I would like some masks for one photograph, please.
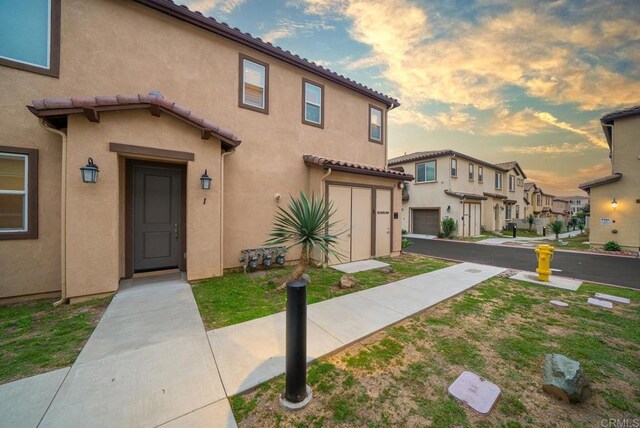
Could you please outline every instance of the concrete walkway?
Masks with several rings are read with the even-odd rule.
[[[153,276],[134,280],[131,284],[124,284],[114,298],[88,342],[71,368],[41,421],[39,427],[155,427],[159,426],[176,427],[188,426],[199,427],[236,426],[229,406],[190,286],[177,274],[159,277]]]
[[[501,268],[469,263],[457,265],[310,305],[308,309],[307,352],[310,361],[332,352],[460,293],[505,270]],[[269,379],[284,373],[285,365],[285,313],[279,313],[270,316],[210,331],[208,334],[225,390],[231,396],[250,389]]]

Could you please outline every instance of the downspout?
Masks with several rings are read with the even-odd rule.
[[[66,186],[67,142],[67,134],[59,130],[50,127],[46,125],[43,119],[39,119],[39,123],[41,128],[49,132],[51,132],[60,136],[62,145],[61,164],[61,212],[60,210],[61,223],[61,299],[53,303],[54,306],[58,306],[67,302],[66,266]]]
[[[320,184],[321,187],[320,190],[321,197],[324,199],[324,192],[325,188],[324,183],[326,178],[332,173],[332,169],[330,168],[328,168],[327,172],[321,177]]]
[[[224,161],[226,156],[234,154],[237,149],[233,148],[229,151],[222,152],[221,159],[220,189],[221,194],[220,201],[220,271],[222,275],[224,268],[224,259],[223,255],[224,247],[223,248],[224,240],[224,228],[223,230],[224,222]]]
[[[325,179],[330,176],[332,172],[332,168],[328,168],[326,173],[321,177],[320,184],[321,188],[320,189],[321,199],[324,200],[325,194],[324,195],[325,189]],[[328,264],[328,255],[324,255],[324,258],[323,256],[324,262],[322,263],[323,269],[324,267],[325,269]]]

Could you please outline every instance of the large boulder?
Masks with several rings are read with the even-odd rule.
[[[582,370],[579,362],[570,359],[560,354],[547,354],[545,360],[543,386],[543,390],[547,393],[567,403],[579,403],[584,401],[591,395],[591,391],[589,381]]]

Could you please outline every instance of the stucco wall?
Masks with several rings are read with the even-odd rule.
[[[457,158],[457,177],[450,175],[451,156],[444,156],[436,159],[437,181],[432,183],[423,183],[411,182],[409,189],[410,200],[403,202],[402,217],[402,227],[411,232],[411,209],[424,208],[440,208],[441,220],[447,217],[453,218],[459,224],[457,235],[462,236],[462,219],[463,211],[462,202],[459,197],[449,195],[444,192],[445,189],[457,192],[483,195],[484,192],[501,194],[517,202],[520,206],[520,218],[524,215],[523,186],[516,186],[514,193],[508,190],[508,176],[517,174],[512,170],[505,172],[461,158]],[[506,223],[505,210],[500,210],[498,222],[495,221],[495,204],[504,207],[502,199],[489,197],[481,202],[481,224],[488,230],[500,230]],[[416,165],[432,160],[428,159],[414,162],[408,162],[401,165],[405,171],[417,177]],[[503,184],[501,190],[495,188],[495,174],[498,170],[503,174]],[[474,165],[474,179],[470,180],[468,174],[470,163]],[[483,182],[478,181],[478,166],[483,166]],[[515,216],[515,206],[512,214]]]
[[[613,139],[613,172],[618,172],[623,174],[622,178],[617,182],[592,188],[590,195],[591,218],[590,223],[590,241],[592,245],[600,246],[607,242],[612,240],[617,242],[628,250],[637,251],[640,246],[640,192],[640,115],[628,118],[618,119],[614,122]],[[601,225],[601,218],[613,219],[615,223]],[[615,210],[610,206],[614,196],[618,204]],[[619,233],[612,233],[615,229]]]
[[[158,89],[168,98],[238,134],[244,141],[235,154],[225,159],[224,267],[237,266],[241,249],[259,245],[265,239],[273,217],[274,194],[295,194],[307,188],[308,172],[301,155],[308,153],[384,167],[387,146],[368,142],[368,107],[370,103],[383,107],[367,97],[195,27],[126,0],[64,0],[62,4],[61,61],[59,79],[0,66],[0,145],[40,149],[39,210],[40,234],[38,240],[0,241],[0,297],[60,290],[60,276],[60,145],[59,138],[38,128],[37,120],[24,106],[39,98],[147,93]],[[96,138],[102,142],[106,136],[94,131],[99,128],[79,116],[71,119],[78,127],[70,129],[74,153],[69,153],[70,191],[79,191],[69,203],[77,207],[86,187],[76,188],[81,184],[77,168],[84,165],[89,154],[103,168],[114,169],[113,178],[103,173],[98,187],[116,186],[104,194],[113,214],[94,230],[121,242],[120,224],[113,223],[121,199],[117,185],[117,158],[94,144]],[[269,115],[238,108],[238,70],[239,52],[270,64]],[[325,85],[325,129],[301,124],[302,77]],[[189,146],[194,129],[177,131],[182,124],[167,126],[167,134],[175,137],[169,148]],[[124,112],[117,120],[128,122],[126,127],[108,129],[109,138],[120,129],[119,140],[124,141],[138,125],[139,118]],[[208,167],[209,175],[219,173],[219,165],[212,154],[208,162],[197,158],[190,180]],[[115,254],[107,260],[109,281],[116,281],[121,272],[122,255]],[[209,267],[188,272],[190,278],[219,274],[219,261]],[[70,269],[81,264],[82,256],[75,237],[69,247],[71,258],[77,253],[79,258],[71,263]],[[201,247],[213,252],[219,241],[213,240]],[[78,273],[73,281],[82,284],[87,278]],[[196,227],[211,228],[211,221],[201,221]],[[103,114],[102,128],[112,119]],[[103,287],[98,285],[87,288],[91,292]],[[141,113],[144,121],[156,120]],[[136,144],[160,146],[149,141]],[[200,256],[190,254],[191,261]],[[115,285],[103,286],[111,291]]]

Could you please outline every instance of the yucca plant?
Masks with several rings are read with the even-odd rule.
[[[564,226],[562,222],[558,220],[555,221],[550,223],[549,225],[552,231],[555,235],[557,241],[559,239],[559,235],[562,231]]]
[[[339,234],[332,234],[328,232],[338,224],[332,221],[332,216],[336,213],[332,203],[326,201],[322,198],[318,198],[313,194],[310,200],[303,191],[298,199],[291,197],[286,209],[278,207],[271,232],[269,233],[270,239],[266,241],[265,245],[287,245],[287,249],[297,246],[301,246],[301,254],[297,265],[288,281],[292,281],[300,279],[308,267],[311,254],[316,251],[322,256],[334,255],[339,258],[340,254],[335,249]]]

